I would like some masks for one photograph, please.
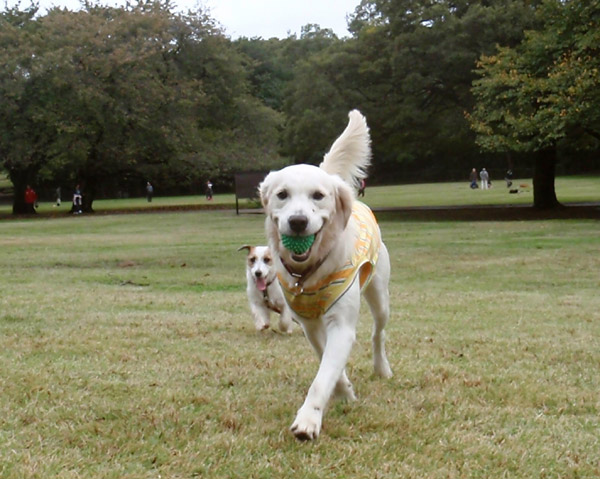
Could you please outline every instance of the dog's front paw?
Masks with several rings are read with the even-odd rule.
[[[279,324],[279,328],[282,333],[291,334],[292,334],[293,330],[291,322],[287,323],[280,320]]]
[[[303,406],[298,412],[295,420],[290,429],[297,439],[302,441],[315,440],[317,439],[321,429],[322,417],[322,413],[321,409]]]
[[[279,327],[280,331],[284,333],[291,334],[293,331],[293,322],[292,318],[285,308],[279,318]]]
[[[255,329],[258,331],[263,331],[269,329],[270,325],[268,322],[260,321],[256,320],[258,321],[255,321]]]

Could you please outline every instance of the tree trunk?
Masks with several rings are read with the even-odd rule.
[[[534,195],[534,207],[540,209],[553,209],[561,206],[557,199],[555,191],[555,174],[557,158],[556,147],[552,147],[539,151],[536,155],[533,179]]]
[[[83,211],[87,213],[93,213],[95,212],[92,207],[95,195],[94,194],[93,190],[86,194],[83,198]]]
[[[83,184],[85,187],[85,191],[83,195],[83,211],[87,213],[95,213],[92,206],[95,199],[96,193],[96,183],[95,179],[85,178]]]
[[[22,172],[12,171],[8,173],[13,186],[13,206],[12,211],[14,215],[31,214],[36,212],[31,210],[25,202],[25,192],[28,182],[27,178],[28,176],[27,172]]]

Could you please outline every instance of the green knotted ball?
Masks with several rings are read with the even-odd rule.
[[[301,236],[297,236],[281,235],[281,239],[283,244],[285,248],[292,252],[296,254],[301,254],[309,250],[313,243],[315,239],[315,235]]]

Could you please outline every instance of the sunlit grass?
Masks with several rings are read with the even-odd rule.
[[[290,336],[255,332],[245,298],[243,254],[235,251],[241,243],[264,243],[263,217],[225,212],[67,217],[49,221],[7,220],[0,223],[0,474],[3,479],[40,478],[174,478],[178,477],[319,478],[497,478],[591,478],[600,475],[600,376],[597,369],[600,362],[600,223],[592,221],[478,222],[401,222],[391,214],[380,215],[382,230],[392,258],[392,316],[388,330],[388,350],[395,376],[389,381],[373,377],[370,355],[370,319],[365,307],[348,370],[359,398],[355,404],[334,403],[326,415],[322,437],[314,444],[299,444],[287,430],[318,367],[311,350],[298,329]]]

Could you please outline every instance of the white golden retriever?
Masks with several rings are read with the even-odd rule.
[[[317,374],[290,429],[299,440],[315,440],[320,432],[324,410],[332,395],[350,400],[356,399],[345,369],[354,341],[359,312],[361,289],[374,317],[374,325],[372,334],[374,369],[376,374],[386,378],[392,376],[384,345],[384,328],[389,316],[389,295],[390,259],[371,210],[355,199],[356,187],[370,163],[370,135],[365,118],[358,110],[349,112],[349,122],[343,133],[333,144],[320,166],[295,165],[268,174],[258,189],[266,214],[266,232],[284,294],[294,317],[302,326],[305,334],[321,361]],[[299,242],[302,246],[292,247]]]
[[[269,328],[271,312],[279,313],[279,329],[283,332],[292,332],[292,319],[277,278],[270,249],[266,246],[260,246],[244,245],[237,250],[247,249],[246,263],[247,295],[256,330],[261,331]]]

